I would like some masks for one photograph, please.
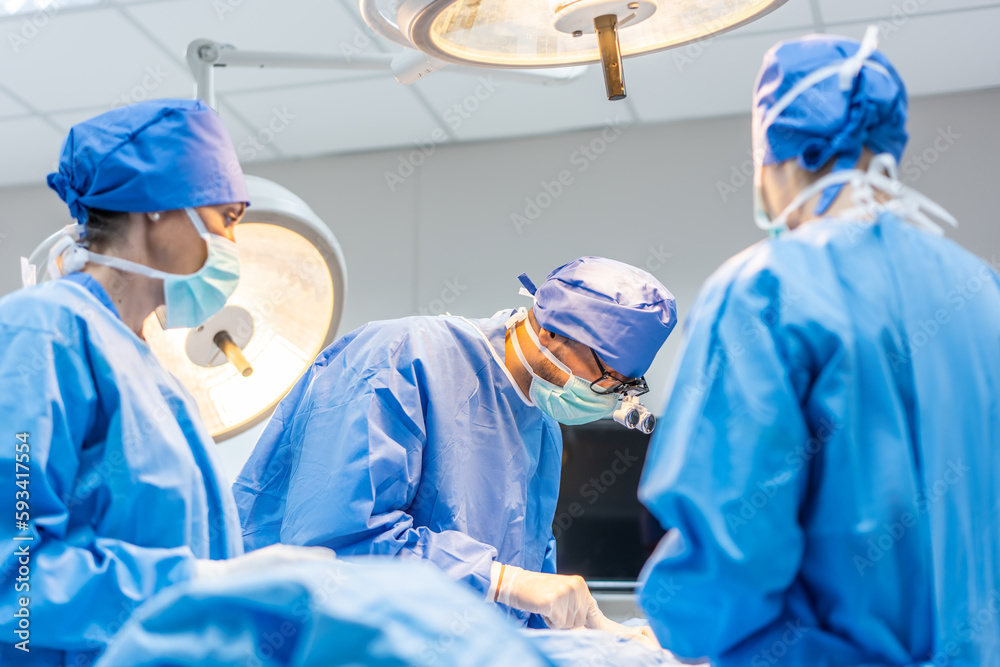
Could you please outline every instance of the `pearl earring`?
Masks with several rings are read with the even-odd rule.
[[[153,213],[151,216],[152,220],[155,221],[159,221],[160,217],[160,213]]]

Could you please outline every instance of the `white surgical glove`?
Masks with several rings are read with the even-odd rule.
[[[598,607],[595,599],[591,605],[588,613],[586,627],[604,631],[619,636],[636,640],[652,649],[663,650],[655,636],[650,626],[626,626],[608,619]]]
[[[596,605],[583,577],[531,572],[515,566],[493,563],[490,591],[494,591],[493,600],[513,608],[541,615],[549,627],[555,629],[569,629],[585,626],[592,603]]]
[[[258,572],[281,565],[305,561],[316,562],[331,562],[337,558],[334,551],[325,547],[308,547],[279,544],[274,544],[235,558],[221,560],[199,559],[195,561],[195,578],[217,577],[232,574],[240,574]]]

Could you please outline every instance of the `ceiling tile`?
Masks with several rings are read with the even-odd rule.
[[[201,37],[249,51],[284,51],[327,54],[381,53],[374,38],[361,28],[360,17],[348,13],[340,3],[332,0],[298,0],[277,2],[273,0],[176,0],[129,6],[126,10],[168,49],[182,59],[190,42]],[[359,71],[234,68],[216,68],[216,84],[218,92],[224,92],[357,77]]]
[[[708,117],[749,111],[753,85],[765,52],[778,41],[800,35],[801,31],[779,33],[756,34],[714,38],[691,46],[655,54],[628,59],[623,63],[630,96],[640,118],[644,123],[696,117]]]
[[[999,4],[994,0],[819,0],[822,21],[827,25],[881,19],[889,19],[891,24],[905,22],[907,18],[921,14],[946,12],[973,7],[995,6]]]
[[[340,152],[350,152],[416,144],[431,136],[435,125],[434,119],[409,89],[387,76],[344,84],[313,85],[273,91],[232,94],[224,97],[255,129],[233,137],[242,160],[259,146],[273,145],[286,154],[301,156]]]
[[[30,184],[37,185],[43,183],[47,174],[57,169],[59,152],[63,136],[39,118],[23,118],[11,120],[0,121],[0,146],[3,146],[4,159],[0,161],[0,185]]]
[[[633,121],[627,105],[607,100],[602,73],[598,67],[590,67],[580,78],[568,83],[546,85],[507,80],[501,75],[485,70],[468,73],[454,73],[443,70],[415,84],[414,88],[422,93],[434,109],[440,126],[449,130],[460,140],[477,140],[558,132],[601,125],[616,119],[627,124]]]
[[[879,48],[894,64],[904,81],[911,96],[943,93],[1000,85],[1000,40],[995,39],[1000,27],[1000,7],[988,9],[912,18],[894,30],[882,30]],[[866,22],[840,27],[837,32],[860,40],[866,28]]]
[[[54,14],[35,32],[17,28],[30,37],[15,50],[11,48],[0,49],[0,83],[40,111],[96,107],[105,108],[153,97],[190,97],[192,78],[113,9]]]

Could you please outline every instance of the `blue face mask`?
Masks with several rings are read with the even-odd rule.
[[[82,269],[88,261],[152,278],[164,280],[164,313],[157,312],[165,328],[186,328],[198,326],[221,310],[238,285],[239,277],[239,254],[236,244],[221,236],[208,232],[200,216],[194,208],[185,208],[186,213],[208,248],[208,257],[204,265],[197,272],[190,274],[172,274],[120,258],[93,253],[80,246],[69,244],[53,247],[53,253],[61,255],[63,250],[70,250],[70,254],[62,258],[62,275]]]
[[[208,247],[208,258],[200,270],[188,275],[164,274],[165,328],[182,328],[198,326],[221,310],[238,285],[240,273],[238,248],[235,243],[219,235],[209,233],[199,215],[193,208],[187,208],[186,212]]]
[[[520,347],[515,327],[511,334],[513,347],[520,361],[533,376],[529,391],[529,399],[541,410],[560,423],[567,425],[577,425],[592,422],[611,415],[619,401],[615,394],[599,395],[591,389],[589,382],[573,374],[569,367],[541,345],[529,322],[525,321],[525,331],[542,354],[570,377],[562,388],[538,376],[527,362]]]

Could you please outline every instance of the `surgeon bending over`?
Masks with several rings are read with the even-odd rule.
[[[504,310],[489,319],[469,320],[462,317],[416,317],[369,323],[326,348],[277,409],[234,487],[247,550],[278,543],[327,546],[342,554],[378,554],[429,560],[491,600],[512,608],[522,624],[535,612],[553,628],[596,626],[602,617],[582,578],[557,575],[552,523],[559,489],[562,443],[558,424],[581,424],[610,416],[620,397],[645,392],[644,374],[677,321],[673,296],[651,274],[607,258],[585,257],[555,269],[538,290],[523,276],[536,301],[532,310]]]
[[[875,50],[877,33],[870,30],[864,42],[820,34],[779,44],[767,53],[755,89],[753,116],[760,225],[775,236],[732,258],[708,280],[692,310],[665,421],[653,438],[639,494],[669,532],[645,568],[641,601],[663,646],[684,657],[708,656],[716,666],[772,664],[780,659],[789,665],[996,665],[1000,659],[1000,620],[995,603],[1000,576],[1000,410],[1000,278],[983,260],[943,237],[933,219],[954,222],[941,208],[894,180],[906,140],[907,97],[902,80],[886,57]]]

